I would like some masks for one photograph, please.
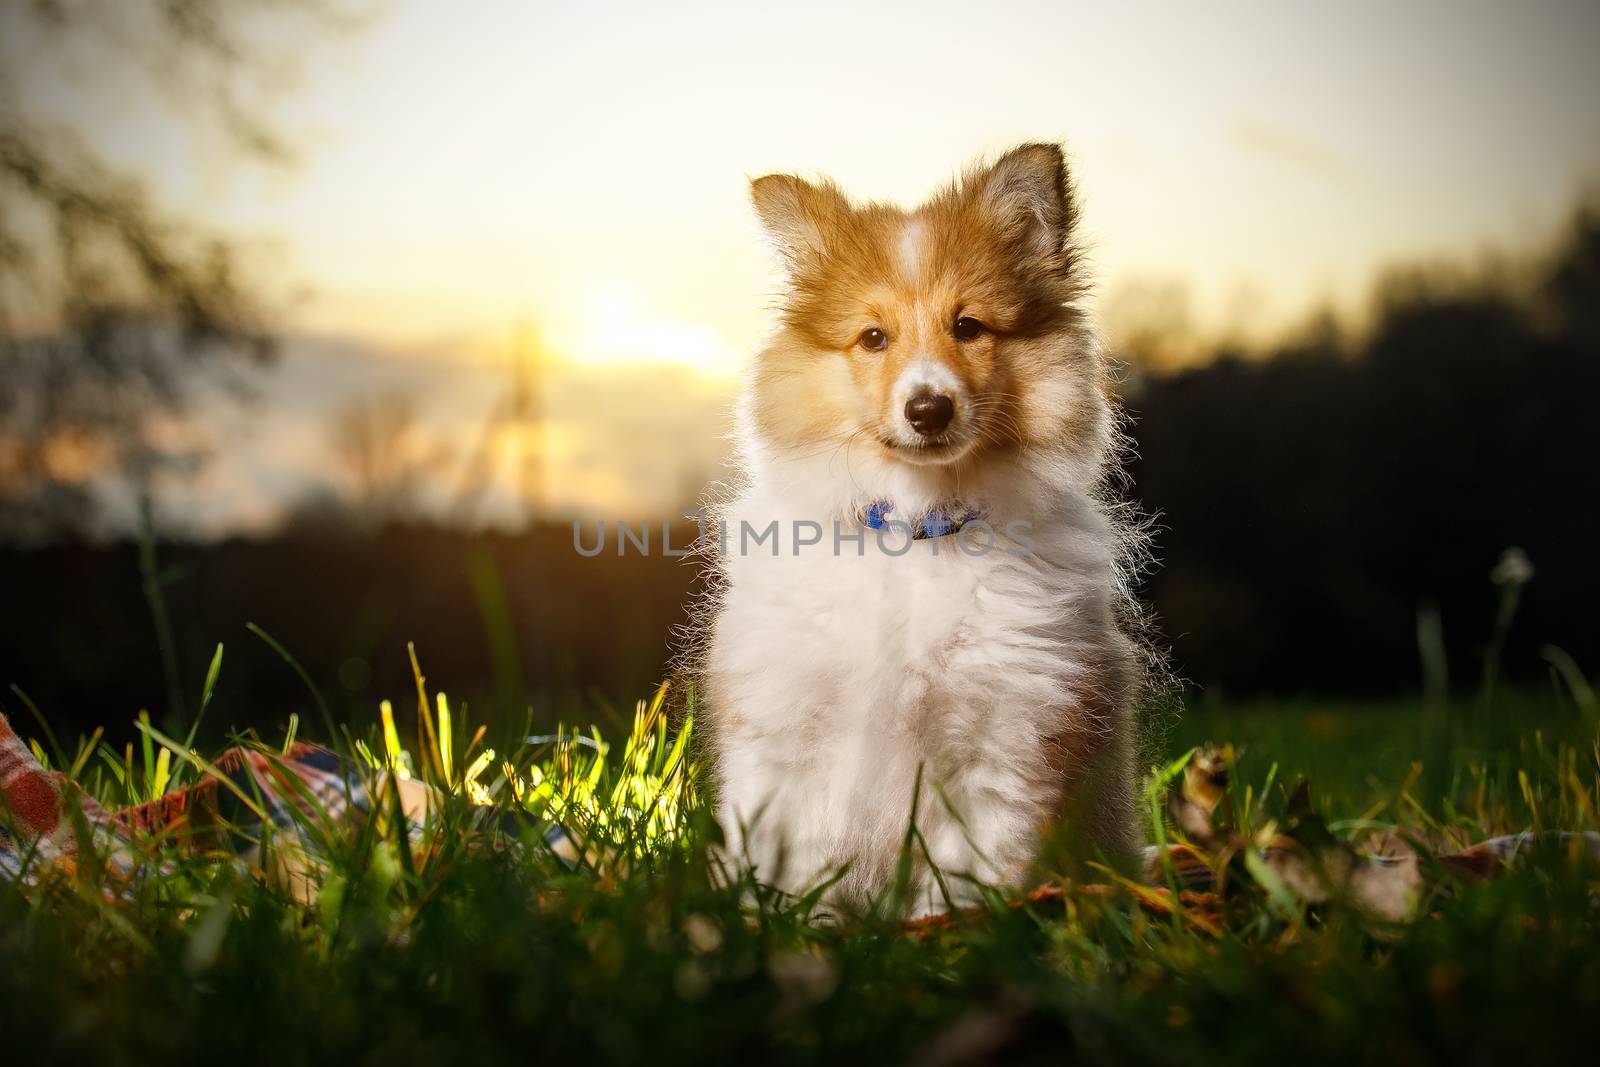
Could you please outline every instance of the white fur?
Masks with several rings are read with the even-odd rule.
[[[912,216],[906,223],[901,232],[897,250],[900,266],[907,277],[913,279],[920,277],[922,266],[922,253],[925,225],[921,219]]]
[[[724,588],[706,651],[708,714],[718,761],[719,814],[732,852],[752,862],[763,880],[800,893],[850,864],[835,893],[857,904],[880,893],[892,877],[911,813],[920,766],[917,825],[958,902],[972,899],[972,882],[1019,882],[1027,873],[1040,826],[1060,813],[1061,774],[1047,762],[1045,742],[1065,727],[1109,736],[1128,732],[1097,697],[1095,666],[1116,639],[1118,531],[1092,495],[1100,459],[1043,454],[990,460],[955,470],[897,463],[866,443],[788,454],[759,439],[745,410],[739,424],[745,483],[719,516],[732,536],[721,560]],[[956,537],[918,540],[860,530],[859,515],[870,502],[893,501],[891,517],[909,521],[955,497],[982,510],[998,542],[981,556],[964,552]],[[762,530],[778,519],[781,545],[740,551],[740,523]],[[913,911],[943,910],[943,893],[924,872]],[[1024,523],[1032,553],[1005,533],[1010,523]],[[820,524],[825,534],[813,546],[814,531],[796,520]]]
[[[897,380],[894,387],[894,399],[902,404],[919,387],[926,387],[937,393],[942,393],[955,397],[963,393],[958,377],[947,367],[934,359],[920,358],[910,362]]]

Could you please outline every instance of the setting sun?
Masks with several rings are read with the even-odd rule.
[[[620,282],[602,282],[591,288],[581,303],[576,320],[569,325],[557,318],[551,334],[552,349],[585,366],[615,366],[644,361],[661,361],[676,364],[715,380],[736,374],[743,355],[711,327],[678,320],[644,306],[639,289]]]

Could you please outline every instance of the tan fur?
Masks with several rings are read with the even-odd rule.
[[[788,288],[782,308],[785,331],[763,355],[753,385],[757,428],[765,438],[788,447],[816,446],[861,437],[891,451],[886,424],[896,416],[890,390],[913,359],[935,362],[961,382],[968,401],[959,415],[973,441],[966,460],[981,463],[982,452],[1057,445],[1077,436],[1086,452],[1099,428],[1061,395],[1076,389],[1099,389],[1103,374],[1093,344],[1070,347],[1083,366],[1063,377],[1061,336],[1082,327],[1072,302],[1080,292],[1069,235],[1072,208],[1058,147],[1032,144],[1008,154],[992,168],[972,172],[912,212],[881,204],[853,205],[830,183],[811,184],[791,175],[770,175],[753,183],[752,198],[788,269]],[[1044,181],[1058,181],[1067,212],[1060,218],[1039,220],[1028,197]],[[974,317],[988,328],[974,340],[958,341],[951,330],[960,316]],[[868,328],[883,329],[890,340],[884,351],[865,351],[857,341]],[[921,236],[915,268],[896,253],[911,226]],[[1029,236],[1042,225],[1051,228],[1054,239]]]

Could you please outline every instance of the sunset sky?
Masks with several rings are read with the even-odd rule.
[[[1357,3],[1339,5],[970,3],[752,5],[388,3],[367,29],[314,51],[278,114],[300,137],[303,161],[288,170],[244,167],[162,108],[78,72],[32,72],[103,154],[144,174],[167,205],[261,242],[287,283],[310,294],[291,311],[290,334],[321,338],[317,356],[291,347],[291,359],[347,361],[335,378],[357,392],[432,366],[430,419],[459,438],[495,389],[445,380],[502,362],[519,323],[532,327],[572,381],[615,380],[617,403],[606,411],[554,411],[614,439],[646,398],[628,395],[624,364],[668,364],[684,385],[682,425],[711,439],[720,427],[705,425],[761,336],[772,279],[753,234],[746,179],[776,169],[830,174],[859,197],[915,201],[973,158],[1027,138],[1065,141],[1084,196],[1086,226],[1105,295],[1139,282],[1175,283],[1188,293],[1198,331],[1260,338],[1294,325],[1323,303],[1357,315],[1379,267],[1392,262],[1526,249],[1545,239],[1600,176],[1600,80],[1593,57],[1600,7],[1588,1],[1515,5],[1491,2]],[[218,518],[267,515],[282,492],[261,489],[293,421],[320,418],[333,393],[308,398],[276,389],[286,411],[268,415],[220,468],[238,483]],[[671,499],[667,473],[616,473],[556,494],[583,508]]]

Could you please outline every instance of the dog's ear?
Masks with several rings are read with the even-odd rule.
[[[849,212],[848,201],[832,183],[813,184],[791,174],[771,174],[752,180],[751,196],[764,232],[791,276],[805,272],[826,257],[840,225]]]
[[[1029,143],[1010,150],[968,182],[966,187],[974,192],[983,210],[998,224],[1007,239],[1033,255],[1054,256],[1066,249],[1076,218],[1076,206],[1062,148],[1055,144]]]

